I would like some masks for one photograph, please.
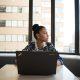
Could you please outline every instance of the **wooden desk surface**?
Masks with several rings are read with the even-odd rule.
[[[16,65],[9,65],[11,64],[7,65],[9,64],[6,65],[0,69],[0,80],[79,80],[74,74],[67,69],[64,65],[60,66],[57,67],[57,73],[55,75],[43,76],[25,76],[19,75],[17,69]]]

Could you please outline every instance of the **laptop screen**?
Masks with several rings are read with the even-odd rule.
[[[57,53],[51,52],[37,52],[39,51],[35,52],[23,51],[16,51],[16,57],[17,61],[18,73],[24,75],[47,75],[56,74],[56,69],[57,57]]]

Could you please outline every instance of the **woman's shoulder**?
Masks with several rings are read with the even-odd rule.
[[[26,46],[23,50],[31,50],[33,47],[34,49],[35,43],[36,42],[32,42]]]
[[[49,42],[46,42],[47,46],[53,46],[53,43]]]
[[[32,42],[28,45],[35,45],[35,42]]]
[[[31,48],[35,46],[35,42],[31,42],[31,43],[27,45],[27,46]]]
[[[53,44],[54,43],[48,42],[47,41],[47,46],[49,51],[54,51],[55,53],[56,50]]]

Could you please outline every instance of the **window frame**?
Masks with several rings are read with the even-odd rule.
[[[59,54],[63,54],[72,55],[79,55],[79,0],[75,0],[75,53],[64,53],[66,52],[60,53],[59,51]],[[51,0],[51,41],[55,47],[55,0]],[[33,0],[29,0],[29,30],[28,28],[29,32],[28,35],[29,33],[28,38],[28,45],[32,40],[32,28],[33,20],[32,22],[33,18]],[[0,51],[0,53],[8,53],[5,51]],[[12,51],[8,52],[10,53],[14,53],[15,51],[14,52]]]
[[[69,55],[67,54],[72,55],[79,55],[79,0],[75,0],[75,53],[69,53],[63,52],[59,52],[57,53],[64,54],[65,54]],[[52,29],[51,35],[52,34],[51,38],[52,42],[54,45],[55,47],[55,16],[52,15],[55,15],[55,9],[54,11],[55,7],[55,0],[51,0],[51,18],[52,18],[51,22],[51,26],[53,26]]]
[[[79,55],[79,0],[75,0],[75,54]]]

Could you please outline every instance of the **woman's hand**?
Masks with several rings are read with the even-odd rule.
[[[60,66],[61,64],[61,63],[58,59],[57,61],[57,66]]]

